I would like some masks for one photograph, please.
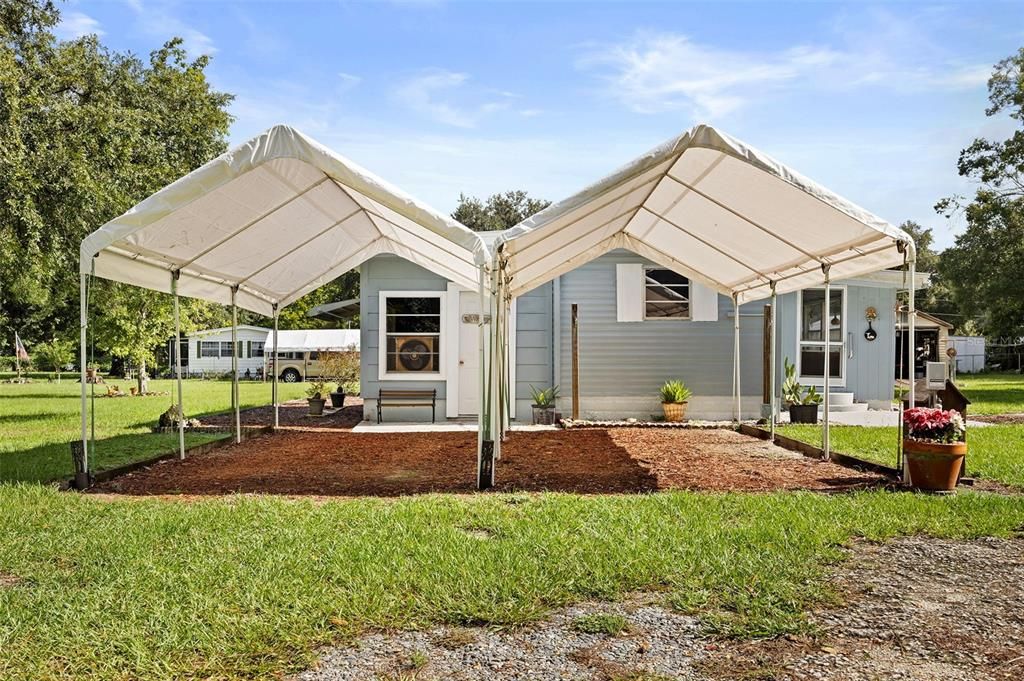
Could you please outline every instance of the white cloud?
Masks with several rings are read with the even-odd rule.
[[[970,89],[985,84],[990,68],[988,64],[961,64],[942,59],[939,48],[906,38],[913,30],[908,27],[897,27],[885,16],[875,18],[888,26],[884,40],[856,40],[870,26],[855,34],[848,26],[842,38],[851,46],[798,45],[774,51],[723,49],[701,44],[681,34],[639,32],[626,42],[598,48],[592,46],[576,65],[581,69],[595,72],[604,84],[603,93],[642,114],[684,109],[696,118],[721,117],[770,92],[791,90],[834,92],[859,88],[881,88],[901,92],[929,89],[952,90]]]
[[[92,34],[99,36],[103,36],[104,32],[101,27],[100,23],[95,19],[81,12],[73,11],[62,14],[60,23],[55,27],[54,31],[57,37],[63,40],[74,40],[81,37]]]
[[[339,91],[346,91],[350,90],[358,85],[362,82],[362,78],[356,75],[344,72],[338,72],[339,84]]]
[[[395,91],[396,98],[411,109],[440,123],[461,128],[473,128],[486,116],[507,108],[511,93],[499,93],[499,98],[481,102],[465,101],[477,99],[472,93],[467,93],[463,87],[469,80],[469,76],[464,73],[448,71],[443,69],[431,69],[405,81]]]
[[[126,0],[127,5],[136,13],[136,27],[145,34],[167,40],[174,36],[180,36],[184,41],[183,46],[190,57],[195,58],[204,55],[211,55],[217,52],[213,39],[201,31],[191,26],[172,13],[170,5],[162,2],[143,2],[143,0]]]

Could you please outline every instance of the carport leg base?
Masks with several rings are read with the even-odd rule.
[[[478,489],[482,491],[492,488],[494,483],[494,440],[483,440],[481,444],[481,450],[480,459],[478,467]]]

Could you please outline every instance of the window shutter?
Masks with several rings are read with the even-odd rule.
[[[644,294],[644,284],[643,265],[638,263],[618,263],[616,270],[617,322],[638,322],[643,320]]]
[[[693,321],[718,321],[718,293],[713,289],[700,283],[690,280],[691,294],[691,317]]]

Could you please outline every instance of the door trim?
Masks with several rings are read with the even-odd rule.
[[[460,297],[463,292],[479,295],[479,292],[461,286],[453,282],[448,282],[447,286],[445,315],[447,335],[455,341],[448,343],[446,354],[449,367],[453,367],[457,370],[447,372],[445,379],[446,385],[446,403],[445,410],[447,418],[457,418],[464,415],[459,412],[459,374],[458,370],[461,314]],[[517,299],[513,298],[510,306],[509,323],[509,375],[510,397],[508,406],[510,419],[516,419],[516,358],[517,336]]]

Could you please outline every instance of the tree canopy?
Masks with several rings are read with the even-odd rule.
[[[956,237],[955,245],[943,252],[939,268],[942,279],[960,310],[978,318],[983,332],[990,336],[1006,338],[1024,337],[1024,297],[1020,292],[1020,276],[1024,269],[1024,47],[1017,53],[997,63],[988,84],[990,106],[985,110],[988,117],[1007,115],[1017,126],[1006,140],[975,139],[961,154],[958,163],[959,174],[976,182],[978,187],[973,198],[951,197],[940,201],[936,208],[946,215],[962,210],[967,224],[965,231]]]
[[[104,48],[95,36],[59,42],[51,32],[60,17],[51,1],[0,0],[0,197],[0,334],[8,339],[16,328],[27,338],[49,339],[56,335],[72,336],[77,329],[78,245],[86,235],[152,193],[224,151],[231,118],[226,109],[233,96],[214,90],[206,79],[207,56],[189,60],[177,37],[151,53],[147,61]],[[126,312],[111,309],[117,295],[100,307],[100,314]]]
[[[530,197],[526,191],[514,190],[498,194],[493,194],[484,201],[478,198],[460,194],[458,204],[451,216],[474,231],[491,231],[508,229],[550,205],[550,201]]]

